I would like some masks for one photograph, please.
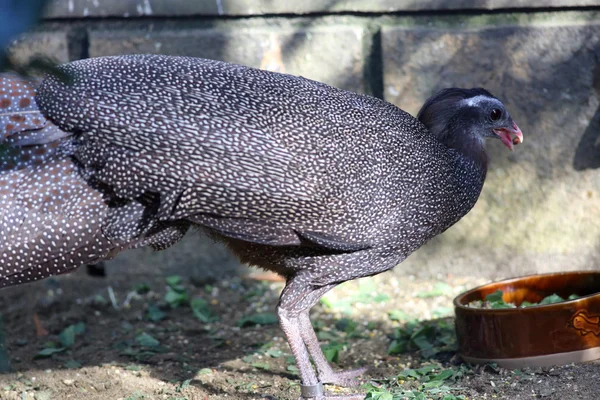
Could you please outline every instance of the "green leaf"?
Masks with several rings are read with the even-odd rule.
[[[343,318],[337,321],[336,320],[335,326],[337,330],[344,332],[349,334],[354,332],[359,324],[357,322],[351,319],[347,318]]]
[[[191,379],[189,379],[181,382],[176,388],[176,392],[180,393],[185,389],[187,389],[190,385]]]
[[[551,295],[546,297],[540,301],[539,305],[553,304],[565,301],[563,298],[555,293]]]
[[[138,283],[134,286],[133,290],[140,295],[148,293],[151,289],[151,287],[146,283]]]
[[[322,345],[321,347],[324,354],[326,358],[329,362],[337,363],[339,361],[339,357],[340,351],[344,349],[344,344],[341,344],[336,342],[332,342],[332,343],[326,345]]]
[[[292,356],[286,356],[285,359],[286,364],[291,365],[295,365],[295,358]]]
[[[52,356],[53,354],[60,353],[66,350],[67,349],[63,347],[55,348],[51,347],[47,347],[45,348],[44,348],[34,355],[34,359],[47,358]]]
[[[379,293],[374,296],[372,296],[372,301],[376,303],[382,303],[388,301],[390,298],[390,296],[384,293]]]
[[[430,381],[440,381],[440,382],[453,377],[455,376],[455,372],[451,369],[447,369],[442,371],[438,374],[432,377]]]
[[[85,333],[85,325],[83,322],[79,322],[79,323],[69,326],[62,331],[59,335],[59,339],[62,347],[69,348],[73,346],[75,342],[75,336]]]
[[[273,313],[259,313],[261,314],[256,314],[244,317],[240,319],[236,324],[240,327],[245,327],[257,325],[270,325],[278,323],[278,317]]]
[[[409,377],[413,378],[418,379],[421,377],[421,374],[414,369],[408,369],[401,371],[398,375],[398,377],[408,378]]]
[[[143,334],[138,335],[135,339],[138,344],[143,347],[150,347],[148,348],[158,347],[161,343],[156,339],[150,335],[146,333],[141,333]]]
[[[273,358],[279,358],[283,356],[283,352],[281,350],[272,348],[265,352],[265,354]]]
[[[180,285],[182,282],[182,277],[178,275],[173,275],[171,276],[167,276],[165,279],[166,283],[171,287]]]
[[[431,381],[423,383],[423,388],[427,389],[436,388],[437,388],[443,385],[444,382],[442,381]]]
[[[416,370],[420,375],[426,375],[434,371],[440,367],[437,366],[432,364],[428,364],[428,365],[423,366]]]
[[[407,314],[404,311],[400,310],[393,310],[388,313],[388,317],[393,321],[406,321],[409,319]]]
[[[296,375],[300,374],[299,373],[299,371],[296,365],[288,365],[286,368],[286,370]]]
[[[75,334],[78,335],[85,333],[85,323],[83,322],[76,323],[78,324],[73,325]]]
[[[393,394],[387,391],[385,392],[380,394],[377,398],[377,400],[393,400]]]
[[[182,284],[182,280],[181,276],[175,275],[171,276],[169,276],[165,278],[166,282],[170,289],[171,289],[176,292],[180,293],[184,293],[186,291],[184,286]]]
[[[177,291],[170,287],[169,287],[165,295],[164,299],[172,308],[176,308],[187,303],[189,299],[189,295],[184,291]]]
[[[406,340],[397,339],[397,340],[392,341],[389,347],[388,348],[388,354],[391,355],[397,354],[401,354],[405,353],[409,351],[409,342]]]
[[[155,305],[149,305],[147,310],[146,317],[149,320],[153,322],[158,322],[166,318],[166,313],[163,312],[160,308]]]
[[[74,326],[70,326],[66,328],[59,334],[59,339],[63,347],[70,348],[75,342],[75,333],[73,327]]]
[[[207,301],[200,297],[196,297],[191,300],[190,305],[191,308],[195,317],[202,322],[208,323],[212,320],[211,311],[209,305]]]
[[[334,341],[338,339],[339,339],[339,335],[337,335],[329,331],[322,330],[317,332],[317,336],[319,340],[324,341]]]
[[[264,362],[255,362],[250,365],[253,367],[259,369],[266,370],[270,370],[270,365]]]
[[[500,290],[498,290],[494,292],[485,296],[485,301],[490,302],[503,302],[503,292]]]

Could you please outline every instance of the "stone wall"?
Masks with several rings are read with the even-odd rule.
[[[209,1],[155,0],[55,0],[37,31],[22,38],[13,49],[22,59],[40,51],[62,62],[85,57],[132,53],[158,53],[213,58],[308,77],[336,86],[381,97],[414,114],[426,98],[439,88],[451,86],[483,86],[502,99],[525,134],[525,142],[511,154],[498,142],[488,144],[491,164],[483,195],[471,214],[409,258],[395,273],[429,275],[480,275],[494,278],[529,272],[600,267],[600,1],[584,0],[465,0],[449,1],[335,0],[321,1],[219,0]],[[193,235],[173,248],[159,254],[140,251],[124,254],[112,263],[123,265],[153,265],[168,270],[182,267],[194,275],[217,274],[235,267],[235,262],[220,249]]]

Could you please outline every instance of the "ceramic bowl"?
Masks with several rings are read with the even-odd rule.
[[[533,275],[486,284],[461,294],[454,299],[456,318],[456,329],[460,355],[464,361],[471,363],[495,363],[505,368],[542,367],[594,360],[600,358],[600,272],[586,271]],[[488,309],[468,307],[467,304],[477,300],[484,300],[486,296],[499,290],[503,290],[503,300],[519,306],[523,301],[538,303],[545,297],[555,293],[564,298],[574,294],[582,297],[577,299],[546,305],[500,309]]]

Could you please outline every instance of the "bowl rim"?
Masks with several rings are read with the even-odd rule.
[[[534,277],[553,277],[571,275],[600,275],[600,271],[590,270],[574,270],[576,271],[556,272],[537,274],[531,274],[489,282],[466,291],[456,296],[453,300],[453,304],[455,308],[455,314],[458,309],[464,313],[489,314],[502,314],[538,312],[545,309],[549,310],[553,308],[561,308],[565,305],[572,305],[585,300],[596,297],[600,297],[600,292],[581,297],[576,299],[568,300],[562,302],[524,307],[489,309],[483,308],[468,307],[460,302],[461,299],[488,286],[500,284],[507,284]]]

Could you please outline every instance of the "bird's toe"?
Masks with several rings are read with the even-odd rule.
[[[344,371],[332,372],[319,377],[322,383],[331,384],[346,387],[353,387],[358,386],[365,383],[365,379],[359,379],[367,370],[367,368],[361,368],[357,369]]]

